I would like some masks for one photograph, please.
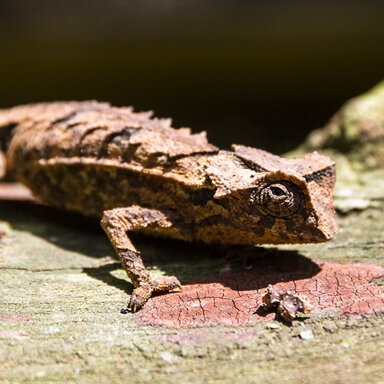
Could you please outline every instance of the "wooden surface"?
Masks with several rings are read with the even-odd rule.
[[[181,296],[158,296],[137,314],[120,314],[132,289],[98,223],[20,198],[20,192],[0,205],[1,232],[0,275],[0,381],[6,383],[74,382],[187,383],[255,383],[384,383],[384,317],[382,313],[383,288],[384,212],[384,163],[365,164],[363,155],[356,160],[356,151],[366,151],[365,145],[341,151],[335,143],[322,150],[334,158],[338,167],[336,202],[340,234],[330,242],[316,245],[269,247],[252,249],[236,248],[227,249],[137,236],[136,241],[143,251],[143,256],[153,276],[164,273],[178,275],[187,286]],[[331,284],[317,287],[315,298],[327,304],[289,325],[275,319],[273,314],[264,315],[257,309],[259,293],[270,277],[290,287],[294,282],[319,281],[324,273]],[[247,308],[247,321],[234,322],[230,311],[227,318],[220,311],[215,319],[230,319],[229,323],[205,321],[201,296],[184,300],[189,292],[214,299],[218,294],[209,290],[213,287],[229,294],[247,291],[253,300],[254,312]],[[177,317],[182,315],[183,304],[196,309],[195,322],[178,329]],[[359,142],[359,128],[372,116],[366,111],[357,120],[357,138]],[[373,141],[380,143],[380,118],[384,116],[380,114],[375,117],[378,134]],[[374,105],[384,105],[384,101],[374,92]],[[1,186],[0,197],[13,195]],[[374,146],[369,145],[370,157],[375,156]],[[171,319],[173,324],[165,324],[164,319]],[[327,130],[316,134],[328,135]],[[307,141],[304,147],[314,145]],[[161,307],[162,301],[169,305]]]

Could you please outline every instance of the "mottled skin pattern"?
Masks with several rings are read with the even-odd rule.
[[[296,159],[284,159],[260,150],[238,145],[233,146],[233,151],[222,151],[208,142],[204,133],[192,134],[188,128],[175,129],[170,127],[171,121],[151,118],[151,113],[134,113],[131,108],[115,108],[106,103],[90,102],[59,102],[23,106],[0,111],[0,142],[2,153],[0,164],[5,175],[28,186],[39,199],[54,206],[101,218],[101,223],[134,286],[128,308],[135,311],[149,299],[153,292],[163,292],[180,288],[180,284],[176,277],[163,276],[153,280],[145,268],[139,253],[130,241],[127,232],[138,231],[190,241],[230,244],[295,243],[314,243],[329,240],[337,233],[332,196],[335,179],[335,165],[330,159],[315,152]]]

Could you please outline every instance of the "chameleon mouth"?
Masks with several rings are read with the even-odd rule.
[[[320,241],[326,241],[330,240],[335,237],[338,231],[338,227],[336,221],[334,217],[329,217],[331,218],[321,218],[319,222],[318,228]]]
[[[333,192],[335,180],[333,178],[323,185],[313,182],[308,183],[308,189],[310,193],[313,210],[313,214],[317,219],[314,226],[317,230],[318,235],[316,236],[319,242],[331,240],[338,233],[338,227],[335,218],[335,208],[333,202]]]
[[[331,199],[329,202],[312,200],[314,204],[315,208],[315,212],[317,217],[317,221],[314,227],[315,231],[314,232],[315,237],[318,242],[322,242],[330,240],[335,237],[338,231],[338,227],[335,218],[335,210]]]

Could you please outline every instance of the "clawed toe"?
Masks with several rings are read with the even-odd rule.
[[[129,302],[127,306],[127,308],[122,309],[121,312],[122,314],[126,314],[129,312],[135,313],[136,312],[145,304],[145,301],[141,300],[137,300],[136,298],[132,297]]]
[[[133,290],[131,298],[126,309],[122,309],[121,313],[125,314],[129,312],[135,313],[145,304],[152,295],[152,293],[160,293],[172,291],[181,291],[182,286],[178,279],[173,276],[162,276],[149,281]]]
[[[153,290],[150,284],[143,284],[133,290],[131,298],[128,304],[128,307],[131,312],[134,313],[142,307],[148,300],[151,297]]]
[[[129,312],[134,313],[140,309],[144,303],[142,304],[138,301],[134,299],[131,298],[126,308],[121,309],[121,313],[123,314],[127,314]]]

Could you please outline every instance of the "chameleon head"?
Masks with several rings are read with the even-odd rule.
[[[228,241],[251,244],[304,243],[315,243],[329,240],[337,234],[337,227],[334,216],[335,212],[332,198],[336,177],[336,170],[335,163],[327,157],[314,152],[295,158],[283,158],[258,149],[234,144],[231,157],[227,152],[218,154],[212,161],[212,166],[207,169],[211,182],[216,188],[214,197],[220,201],[220,206],[225,208],[231,228],[235,229],[232,236],[227,230],[223,240],[229,237]]]
[[[237,191],[237,203],[234,203],[233,207],[240,227],[245,225],[255,237],[255,242],[264,243],[315,243],[329,240],[334,237],[337,232],[337,227],[334,217],[334,209],[332,198],[335,179],[334,174],[328,170],[324,173],[308,178],[280,171],[266,173],[257,179],[255,187]],[[246,201],[247,207],[243,208]],[[241,208],[243,215],[239,212]]]

